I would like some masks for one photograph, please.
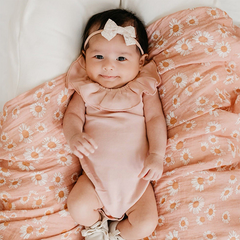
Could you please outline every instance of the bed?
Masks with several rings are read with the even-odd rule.
[[[82,239],[80,232],[82,228],[73,221],[67,210],[66,198],[81,172],[81,167],[77,158],[73,156],[64,138],[62,130],[62,121],[67,104],[73,92],[67,89],[65,83],[66,73],[71,63],[78,57],[81,44],[81,34],[86,21],[93,14],[110,8],[123,7],[134,11],[146,22],[149,39],[149,58],[156,63],[161,80],[159,90],[168,129],[168,140],[164,164],[164,173],[159,181],[153,182],[159,214],[158,226],[148,239],[167,240],[240,240],[240,54],[240,2],[236,0],[227,1],[221,0],[173,0],[168,2],[159,0],[41,0],[7,0],[0,3],[0,29],[1,33],[0,52],[0,74],[1,78],[0,101],[0,240],[39,239],[59,240],[64,239],[73,240]]]

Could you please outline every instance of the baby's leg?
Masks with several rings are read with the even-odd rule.
[[[86,226],[90,226],[97,222],[97,221],[101,220],[101,216],[99,212],[98,211],[99,208],[102,208],[102,205],[96,194],[94,186],[87,176],[84,174],[80,176],[77,182],[73,188],[70,193],[67,201],[68,209],[72,217],[78,224]]]
[[[155,229],[157,225],[158,221],[158,216],[156,202],[155,197],[152,186],[150,183],[145,192],[135,205],[132,206],[126,213],[128,217],[122,221],[117,225],[117,228],[120,232],[120,236],[123,238],[128,240],[133,239],[135,240],[144,238],[150,235]]]

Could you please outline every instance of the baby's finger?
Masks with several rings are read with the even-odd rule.
[[[139,178],[143,178],[148,174],[149,168],[144,167],[141,172],[138,176]]]
[[[77,147],[77,151],[86,156],[89,156],[90,152],[85,148],[83,144],[81,144]]]
[[[77,156],[78,158],[82,159],[83,158],[83,154],[80,152],[75,148],[75,151],[74,149],[73,154]]]
[[[89,143],[91,146],[92,149],[93,147],[93,150],[96,150],[98,147],[93,138],[92,139],[89,135],[85,134],[84,137]]]
[[[142,178],[145,180],[150,180],[148,181],[152,180],[153,176],[154,176],[154,172],[150,170],[147,174],[147,175]]]

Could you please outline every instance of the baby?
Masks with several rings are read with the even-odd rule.
[[[154,230],[158,222],[158,214],[154,192],[150,180],[159,180],[163,171],[163,162],[166,146],[166,124],[157,90],[160,81],[154,62],[145,63],[147,58],[148,40],[144,24],[132,13],[122,9],[115,9],[99,13],[90,18],[85,29],[83,39],[82,54],[71,66],[67,75],[68,87],[76,90],[66,111],[63,123],[64,134],[72,151],[80,160],[84,173],[79,178],[69,195],[67,205],[72,218],[78,223],[85,226],[82,235],[87,239],[109,239],[113,240],[132,239],[139,239],[149,236]]]

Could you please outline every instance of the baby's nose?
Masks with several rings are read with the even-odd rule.
[[[104,62],[103,69],[106,71],[113,70],[114,68],[114,63],[113,65],[112,61],[107,60]]]

